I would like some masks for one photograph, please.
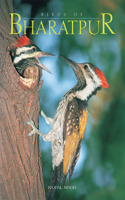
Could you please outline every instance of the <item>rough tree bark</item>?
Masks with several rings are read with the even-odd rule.
[[[27,133],[31,131],[31,127],[23,124],[30,119],[31,117],[38,127],[38,120],[40,108],[39,102],[40,76],[39,70],[30,66],[26,73],[33,79],[26,79],[19,76],[13,65],[8,48],[13,41],[14,43],[17,36],[9,34],[10,30],[10,17],[9,13],[13,11],[13,6],[11,0],[0,0],[0,200],[26,200],[30,199],[35,200],[45,199],[45,194],[43,178],[41,156],[39,140],[38,136],[36,135],[32,137],[27,137]]]

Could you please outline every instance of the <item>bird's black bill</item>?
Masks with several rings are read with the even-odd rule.
[[[36,52],[36,57],[38,61],[38,65],[43,69],[48,72],[51,73],[39,60],[40,57],[45,57],[50,56],[55,57],[55,55],[48,53],[40,51],[41,52]]]
[[[60,55],[60,57],[66,61],[66,63],[70,65],[74,70],[74,71],[78,71],[77,70],[79,67],[79,65],[75,62],[65,57]]]
[[[49,71],[47,67],[45,67],[39,60],[38,64],[41,68],[50,73],[52,72],[50,71]]]
[[[55,55],[48,53],[44,52],[40,51],[42,52],[39,52],[39,57],[45,57],[49,56],[56,57]]]

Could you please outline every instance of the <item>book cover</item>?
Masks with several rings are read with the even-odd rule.
[[[104,199],[122,200],[125,196],[124,185],[124,180],[125,172],[124,168],[125,162],[124,144],[125,136],[125,116],[124,112],[125,104],[125,71],[124,67],[125,63],[124,56],[125,50],[124,39],[124,22],[125,16],[124,1],[105,0],[85,1],[80,0],[76,1],[58,0],[14,0],[14,2],[8,0],[4,1],[1,0],[0,15],[0,40],[1,46],[0,80],[1,90],[0,88],[1,104],[0,102],[1,145],[0,149],[1,155],[1,199],[22,199],[53,199],[46,196],[48,190],[54,191],[54,200],[59,199],[85,200]],[[109,85],[100,90],[95,94],[91,87],[87,87],[84,93],[78,93],[84,96],[83,102],[87,102],[88,108],[88,116],[83,139],[79,142],[80,154],[69,183],[68,176],[64,185],[62,188],[62,178],[57,185],[51,185],[51,181],[56,175],[52,176],[53,166],[52,159],[53,159],[51,142],[46,142],[36,134],[33,136],[27,136],[32,129],[26,122],[31,119],[42,134],[46,134],[51,130],[51,126],[47,124],[45,118],[40,113],[41,109],[49,118],[54,118],[59,103],[64,95],[69,91],[74,95],[81,89],[75,87],[75,92],[71,90],[76,85],[78,80],[82,81],[77,74],[74,69],[65,58],[70,59],[76,63],[86,63],[89,68],[91,63],[103,72]],[[22,63],[17,68],[17,63],[27,58],[26,49],[20,50],[22,48],[29,48],[29,51],[33,50],[33,45],[37,46],[39,51],[46,52],[37,57],[41,69],[37,67],[36,60],[25,62],[25,66],[21,72],[20,67]],[[31,50],[28,43],[17,39],[24,35],[32,42],[32,48]],[[74,115],[78,112],[81,112],[79,99],[77,102],[79,109],[73,111]],[[63,130],[68,119],[67,114],[64,118]],[[86,81],[84,87],[90,83]],[[78,66],[85,66],[87,65],[78,64]],[[59,130],[58,126],[54,133]],[[87,80],[88,75],[84,74]],[[73,143],[71,139],[71,149]],[[75,157],[77,153],[71,155]],[[19,47],[18,51],[14,49]],[[60,55],[65,57],[62,59]],[[31,55],[28,59],[32,59]],[[92,90],[90,94],[88,90]],[[63,134],[63,139],[66,138]],[[84,118],[82,128],[84,124]]]

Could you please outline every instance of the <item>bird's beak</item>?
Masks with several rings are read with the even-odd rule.
[[[39,60],[40,57],[44,57],[51,56],[55,57],[55,55],[48,53],[40,51],[34,53],[36,53],[36,56],[35,56],[38,61],[38,65],[43,69],[48,72],[51,73]]]
[[[41,57],[45,57],[50,56],[55,57],[55,55],[48,53],[40,51],[38,53],[37,51],[38,57],[38,58]]]
[[[67,64],[68,64],[73,68],[74,72],[77,72],[79,68],[79,66],[76,62],[69,59],[65,57],[60,55],[61,58],[65,60]]]

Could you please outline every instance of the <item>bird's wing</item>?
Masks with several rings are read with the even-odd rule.
[[[82,101],[76,98],[73,99],[73,100],[69,102],[67,108],[65,116],[64,128],[63,129],[64,146],[64,150],[63,169],[63,185],[64,185],[67,173],[69,172],[69,178],[70,178],[72,174],[76,163],[78,159],[78,157],[80,150],[81,142],[83,138],[86,126],[87,118],[88,114],[87,105]]]

